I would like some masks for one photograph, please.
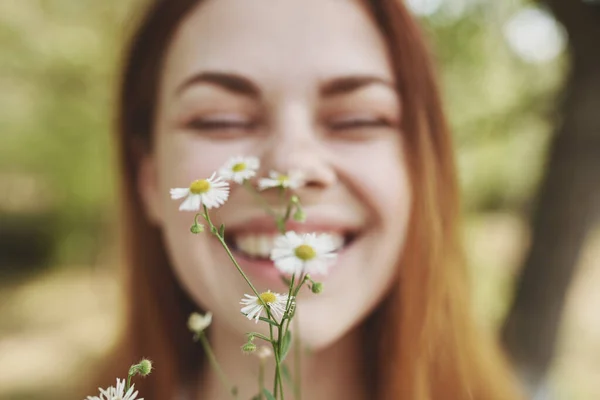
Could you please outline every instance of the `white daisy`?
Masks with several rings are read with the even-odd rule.
[[[312,233],[298,234],[292,231],[288,231],[283,235],[278,237],[275,241],[270,257],[279,271],[285,274],[295,274],[298,276],[304,273],[313,274],[326,274],[330,265],[331,265],[337,256],[334,252],[336,247],[330,235],[326,234],[318,234]]]
[[[199,333],[203,331],[211,324],[212,320],[212,313],[208,312],[204,315],[194,312],[189,316],[188,321],[188,327],[191,331],[195,333]]]
[[[284,313],[288,298],[288,294],[279,294],[268,291],[260,294],[260,299],[256,296],[245,294],[243,299],[239,303],[245,306],[240,311],[249,319],[255,319],[256,324],[258,322],[264,308],[263,302],[268,306],[272,314],[277,318],[281,318]]]
[[[260,166],[260,160],[255,157],[245,157],[239,156],[229,159],[225,165],[219,169],[219,175],[226,180],[232,181],[241,184],[246,180],[255,176]]]
[[[287,174],[281,174],[275,171],[269,171],[269,178],[263,178],[259,179],[258,184],[259,190],[264,190],[270,188],[274,188],[278,187],[283,188],[289,188],[294,190],[299,188],[305,184],[304,175],[299,171],[292,170]]]
[[[125,394],[125,379],[121,380],[117,378],[117,382],[116,387],[110,387],[105,390],[100,388],[99,389],[100,393],[100,397],[96,396],[93,397],[89,396],[85,400],[136,400],[137,397],[138,391],[134,391],[134,383]],[[142,397],[138,400],[144,400]]]
[[[171,199],[179,199],[187,196],[184,202],[180,205],[179,210],[184,211],[198,211],[203,203],[208,209],[220,207],[226,201],[229,195],[229,184],[221,179],[221,177],[215,178],[215,173],[213,173],[210,178],[196,180],[187,188],[174,188],[170,190]]]

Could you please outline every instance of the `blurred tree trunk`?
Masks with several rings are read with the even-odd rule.
[[[571,67],[557,121],[558,125],[551,146],[546,171],[537,196],[537,205],[531,222],[532,232],[532,243],[516,287],[515,297],[502,331],[502,338],[507,350],[532,392],[538,391],[554,355],[556,339],[567,292],[575,272],[579,255],[587,234],[600,213],[600,4],[593,4],[579,0],[546,0],[545,2],[565,28],[568,34]]]

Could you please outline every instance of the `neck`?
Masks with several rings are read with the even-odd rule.
[[[302,398],[314,400],[343,398],[349,400],[367,399],[362,356],[362,344],[360,330],[356,328],[327,348],[319,351],[303,351],[300,358],[300,368],[302,381],[301,388]],[[233,332],[226,327],[214,322],[211,326],[211,346],[220,365],[227,377],[238,389],[238,399],[249,399],[259,393],[259,383],[258,374],[260,360],[254,355],[242,355],[240,348],[246,338]],[[205,375],[200,379],[199,400],[233,399],[228,392],[213,369],[207,365]],[[265,361],[264,377],[264,387],[273,393],[273,382],[275,363],[272,357]],[[293,375],[297,376],[294,366],[298,363],[294,358],[293,347],[285,361]],[[295,398],[292,389],[284,378],[285,398],[290,399]],[[257,346],[263,341],[255,340]]]

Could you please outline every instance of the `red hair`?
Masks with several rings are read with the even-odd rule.
[[[414,198],[407,241],[396,283],[387,297],[363,325],[365,364],[370,371],[368,382],[373,398],[401,400],[455,399],[510,400],[519,398],[515,383],[495,344],[476,329],[471,312],[467,273],[458,232],[459,216],[458,190],[451,137],[443,112],[430,60],[419,27],[399,0],[365,0],[365,5],[386,40],[403,102],[403,130],[405,137],[406,155]],[[187,316],[197,308],[178,283],[169,264],[160,230],[147,220],[136,187],[140,155],[151,150],[161,66],[167,48],[182,19],[198,4],[198,0],[154,1],[142,20],[127,50],[119,102],[117,138],[121,175],[123,236],[128,274],[126,331],[117,365],[111,364],[111,379],[144,355],[155,361],[156,370],[148,379],[137,381],[136,386],[147,400],[172,398],[186,380],[198,377],[204,365],[204,356],[185,328]]]

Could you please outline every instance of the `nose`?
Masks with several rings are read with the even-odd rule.
[[[263,156],[263,165],[266,170],[273,170],[286,174],[292,171],[297,171],[301,173],[305,181],[305,188],[326,188],[336,183],[337,176],[332,164],[331,156],[327,150],[323,139],[318,132],[310,112],[299,105],[288,105],[282,109],[279,115],[272,123],[272,129]]]

